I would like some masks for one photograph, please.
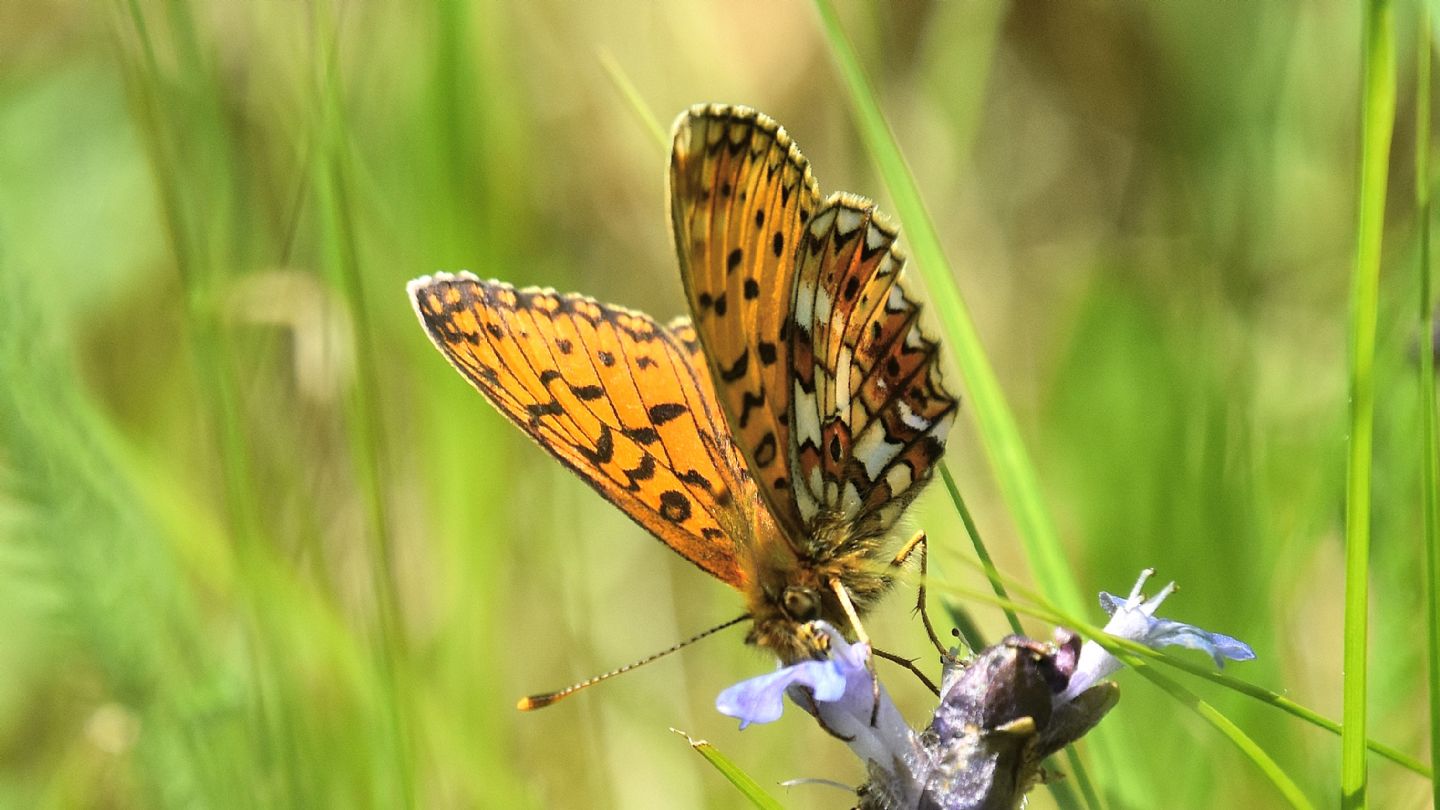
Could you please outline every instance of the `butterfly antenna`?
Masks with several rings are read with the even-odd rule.
[[[747,613],[697,634],[676,644],[669,648],[608,672],[588,679],[557,691],[524,697],[517,702],[517,709],[525,712],[549,706],[570,695],[608,679],[650,663],[714,634],[749,619],[751,615]]]

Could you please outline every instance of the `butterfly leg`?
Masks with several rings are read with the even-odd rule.
[[[915,609],[921,617],[923,625],[931,642],[943,657],[948,650],[940,641],[929,618],[926,602],[926,584],[928,553],[927,535],[921,530],[900,549],[890,564],[891,568],[899,568],[906,563],[913,552],[919,551],[920,578]]]
[[[873,653],[874,648],[862,624],[845,587],[838,579],[832,579],[829,584],[832,590],[836,595],[856,636],[857,643],[862,643],[870,647]],[[873,728],[877,721],[880,704],[879,681],[875,671],[873,655],[867,659],[867,667],[871,676],[873,703],[870,724]]]
[[[938,697],[940,693],[938,687],[915,665],[914,660],[881,650],[872,650],[876,656],[883,658],[907,669],[923,682],[927,688]]]

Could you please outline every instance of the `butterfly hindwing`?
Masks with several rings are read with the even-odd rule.
[[[463,375],[517,426],[648,531],[708,573],[740,589],[748,580],[737,546],[748,536],[753,490],[731,442],[692,331],[683,323],[665,327],[640,313],[609,306],[584,297],[531,288],[519,290],[501,282],[482,281],[469,274],[428,276],[410,283],[411,298],[431,340]]]
[[[821,198],[805,158],[782,128],[768,117],[750,109],[712,105],[692,108],[676,122],[669,182],[673,233],[692,314],[718,387],[717,395],[759,490],[788,538],[803,537],[805,525],[791,492],[789,404],[791,365],[788,349],[788,315],[793,299],[796,245]]]
[[[882,219],[871,201],[845,194],[832,195],[809,221],[799,251],[790,345],[794,363],[791,399],[791,467],[796,505],[806,521],[844,521],[857,534],[880,534],[889,528],[928,477],[940,455],[958,403],[939,383],[938,344],[924,335],[919,324],[919,308],[904,287],[904,256],[896,244],[897,230]]]

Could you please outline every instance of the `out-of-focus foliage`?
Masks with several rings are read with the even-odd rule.
[[[0,628],[0,806],[735,806],[739,797],[667,727],[706,737],[764,785],[802,776],[860,783],[859,765],[799,713],[741,734],[711,706],[719,689],[772,666],[731,632],[539,713],[516,714],[514,698],[572,682],[662,647],[738,612],[735,596],[666,551],[511,429],[430,349],[403,295],[406,279],[444,268],[579,291],[669,318],[683,307],[663,206],[664,156],[601,67],[607,51],[662,119],[703,100],[751,104],[783,122],[805,150],[823,187],[879,195],[810,5],[751,2],[223,2],[207,0],[37,0],[0,6]],[[1248,640],[1260,658],[1233,671],[1334,716],[1339,715],[1347,279],[1353,247],[1360,11],[1347,3],[997,3],[949,0],[845,5],[840,9],[911,163],[1035,460],[1085,590],[1122,589],[1144,565],[1181,582],[1174,616]],[[1412,185],[1393,172],[1378,359],[1371,698],[1372,735],[1418,755],[1425,746],[1415,363]],[[1113,806],[1269,806],[1276,794],[1230,745],[1144,681],[1128,679],[1096,752],[1124,782],[1096,785]],[[1334,803],[1338,739],[1227,692],[1194,684],[1269,751],[1319,805]],[[1027,576],[1005,511],[964,418],[947,455],[1002,571]],[[932,537],[934,590],[983,582],[957,561],[969,545],[939,486],[913,512]],[[868,626],[885,649],[927,656],[923,632],[897,593]],[[1424,806],[1429,785],[1415,775],[1372,758],[1374,806]],[[897,670],[881,673],[917,722],[934,700]],[[815,785],[773,791],[793,806],[845,806],[844,794]],[[1395,154],[1412,152],[1414,124],[1402,90]],[[998,612],[975,608],[982,630],[1003,633]]]

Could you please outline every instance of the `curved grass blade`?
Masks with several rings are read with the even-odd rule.
[[[641,124],[663,153],[669,151],[669,137],[666,130],[645,103],[638,89],[628,75],[609,51],[602,49],[597,51],[597,57],[611,82]]]
[[[1137,657],[1125,653],[1119,656],[1133,669],[1196,713],[1232,742],[1272,783],[1291,806],[1297,808],[1313,808],[1312,804],[1285,771],[1266,753],[1264,749],[1227,717],[1212,705],[1178,683],[1163,675]]]
[[[816,0],[828,43],[848,89],[860,133],[891,194],[897,214],[905,228],[906,238],[944,329],[946,341],[956,358],[966,385],[983,444],[1005,500],[1017,524],[1028,561],[1044,591],[1066,609],[1079,612],[1086,603],[1070,571],[1050,514],[1043,502],[1038,476],[1027,454],[1016,423],[945,258],[939,237],[921,198],[916,183],[885,120],[851,43],[843,32],[830,0]]]
[[[689,745],[736,787],[756,807],[766,810],[783,810],[783,806],[775,798],[771,796],[753,779],[707,741],[694,739],[684,731],[672,728],[671,731],[685,738]]]

